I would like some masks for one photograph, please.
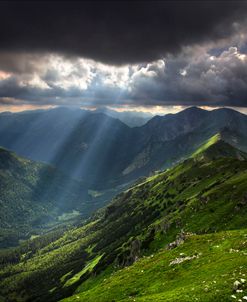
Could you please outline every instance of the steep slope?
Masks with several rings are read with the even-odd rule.
[[[156,116],[153,118],[142,127],[139,127],[138,132],[139,130],[141,139],[147,142],[151,139],[161,142],[172,140],[179,136],[193,131],[203,123],[204,119],[206,119],[211,113],[196,107],[190,107],[176,114],[170,114],[163,116]]]
[[[131,129],[118,120],[107,116],[101,113],[96,113],[88,116],[81,120],[67,139],[66,143],[59,151],[53,161],[53,164],[72,176],[80,178],[86,181],[90,187],[103,188],[105,186],[112,187],[118,183],[117,181],[121,172],[126,166],[129,161],[134,155],[136,151],[135,138],[135,133],[131,131]]]
[[[35,160],[51,163],[71,176],[80,178],[92,188],[111,186],[110,182],[118,178],[124,168],[125,168],[135,149],[133,136],[135,135],[128,126],[118,120],[101,113],[92,113],[87,111],[62,108],[55,108],[57,109],[11,114],[0,114],[0,145],[12,150],[22,156]]]
[[[247,161],[238,159],[239,156],[221,157],[221,143],[217,141],[193,157],[166,171],[142,180],[127,191],[119,195],[104,210],[99,212],[86,224],[75,228],[67,232],[58,239],[48,243],[38,238],[32,242],[33,250],[28,242],[21,247],[1,254],[2,264],[0,287],[2,296],[12,301],[57,301],[63,297],[75,295],[67,301],[126,301],[135,299],[139,301],[191,301],[191,297],[204,301],[228,301],[233,293],[233,282],[244,273],[247,262],[245,255],[246,251],[247,177]],[[219,155],[215,158],[203,156],[213,146]],[[147,285],[148,276],[154,281]],[[204,269],[198,277],[200,267]],[[121,280],[125,282],[120,287]]]
[[[0,216],[0,246],[7,246],[13,244],[17,245],[19,238],[29,238],[33,231],[39,234],[39,229],[50,223],[58,222],[59,215],[61,220],[66,216],[60,216],[64,213],[74,211],[81,211],[85,218],[96,206],[93,202],[89,203],[90,199],[87,193],[87,190],[83,184],[69,178],[50,166],[21,158],[10,152],[0,147],[0,203],[1,207]]]
[[[219,109],[210,112],[193,107],[174,115],[170,115],[163,117],[156,117],[151,120],[144,126],[137,130],[142,131],[145,143],[137,143],[143,147],[132,160],[131,164],[123,171],[124,177],[135,178],[141,175],[148,175],[148,171],[154,171],[170,167],[193,154],[207,140],[219,133],[223,140],[236,147],[247,152],[247,117],[241,113],[228,109]]]
[[[247,250],[246,242],[247,228],[239,231],[230,231],[204,235],[187,234],[183,243],[178,247],[174,249],[162,249],[157,253],[142,258],[133,265],[115,272],[113,268],[95,278],[87,281],[81,285],[73,296],[62,300],[63,302],[80,301],[94,302],[123,301],[156,302],[165,301],[169,302],[174,301],[178,302],[183,301],[187,302],[196,301],[206,302],[219,301],[223,302],[230,301],[245,301],[247,296],[246,276]]]
[[[136,128],[137,133],[137,139],[136,144],[140,147],[135,156],[127,167],[123,170],[122,174],[124,179],[134,179],[142,175],[147,175],[152,171],[168,168],[190,156],[207,140],[219,132],[223,140],[240,149],[247,152],[247,117],[241,113],[228,109],[220,109],[209,112],[195,107],[191,107],[177,114],[172,114],[162,117],[155,117],[142,127]]]

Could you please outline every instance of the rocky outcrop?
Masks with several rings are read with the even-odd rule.
[[[183,244],[186,239],[187,238],[193,234],[191,233],[187,233],[182,230],[177,236],[175,241],[172,242],[167,245],[167,248],[168,250],[173,249],[182,244]]]
[[[140,256],[141,246],[141,241],[137,239],[134,239],[130,244],[129,248],[119,255],[117,261],[118,261],[118,265],[122,267],[128,266],[132,264],[137,260],[138,260]]]

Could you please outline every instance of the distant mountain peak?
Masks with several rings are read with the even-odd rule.
[[[189,107],[179,112],[200,112],[207,111],[199,107],[195,106],[190,106],[192,107]]]

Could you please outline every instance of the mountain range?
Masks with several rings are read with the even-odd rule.
[[[218,133],[229,143],[243,151],[247,151],[247,116],[230,109],[219,109],[211,111],[202,110],[196,107],[192,107],[178,113],[154,117],[142,126],[131,128],[119,120],[100,112],[92,112],[62,108],[58,108],[49,110],[19,113],[0,113],[0,145],[13,151],[20,155],[36,161],[46,162],[55,166],[71,177],[81,179],[88,188],[95,190],[103,190],[129,183],[141,176],[147,176],[155,171],[170,167],[189,156],[203,144],[209,138]]]

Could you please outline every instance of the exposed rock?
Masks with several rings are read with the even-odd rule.
[[[191,260],[196,259],[200,256],[196,255],[192,255],[194,256],[189,256],[181,257],[177,258],[172,261],[171,261],[169,265],[173,265],[182,263],[186,261],[190,261]]]
[[[140,240],[136,239],[131,242],[129,249],[120,255],[119,254],[118,261],[119,265],[123,267],[128,266],[132,264],[136,261],[137,261],[140,256],[141,242]]]
[[[186,233],[182,231],[179,235],[178,233],[176,240],[168,244],[167,249],[169,250],[175,248],[180,245],[183,244],[186,238]]]
[[[239,280],[236,280],[233,285],[233,289],[236,291],[240,288],[242,284],[241,283],[241,282],[237,281]]]

